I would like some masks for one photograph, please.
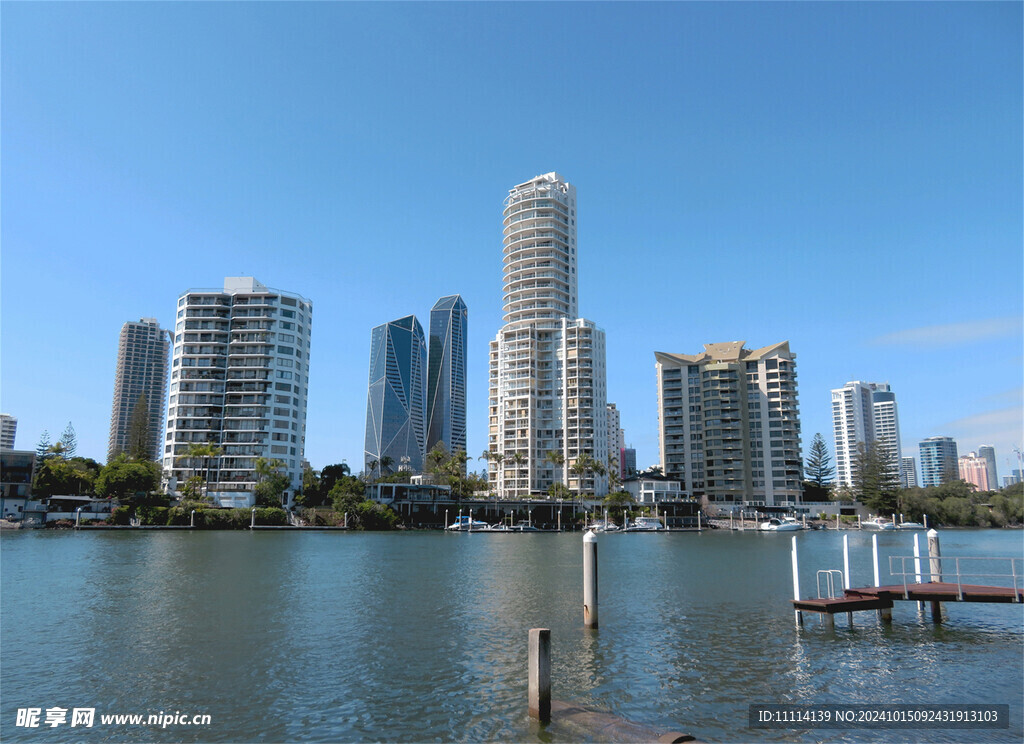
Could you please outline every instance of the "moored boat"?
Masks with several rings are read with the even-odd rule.
[[[896,526],[892,520],[888,520],[880,516],[877,516],[862,522],[862,527],[866,529],[874,529],[886,531],[896,529]]]
[[[798,521],[791,517],[773,518],[759,524],[758,529],[762,531],[780,532],[797,531],[804,529],[803,525]]]
[[[627,524],[623,531],[628,532],[649,532],[662,531],[666,530],[666,526],[662,523],[660,518],[645,516],[640,516],[635,519],[632,524]]]
[[[489,531],[491,526],[485,522],[472,519],[470,516],[460,516],[451,524],[445,528],[449,531]]]

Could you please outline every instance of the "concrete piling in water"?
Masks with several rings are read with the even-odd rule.
[[[250,529],[254,529],[255,525],[256,515],[256,508],[252,508],[251,513],[251,520]]]
[[[584,628],[598,629],[598,572],[597,535],[592,531],[587,531],[583,536],[584,552],[583,560]]]
[[[941,556],[939,536],[936,530],[930,529],[927,533],[929,559],[930,579],[931,582],[942,582]],[[932,618],[934,622],[941,622],[941,603],[934,599],[931,603]]]
[[[550,643],[550,630],[543,628],[534,628],[529,630],[528,667],[528,712],[530,717],[538,719],[542,723],[548,724],[551,720]]]
[[[194,508],[192,511],[191,509],[190,522],[190,527],[194,529],[195,523],[195,514],[196,510]]]

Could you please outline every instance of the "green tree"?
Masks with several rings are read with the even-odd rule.
[[[859,500],[873,510],[881,514],[891,515],[899,510],[900,488],[898,478],[898,470],[888,449],[875,442],[865,443],[858,443],[857,453],[854,458],[853,477],[853,490]]]
[[[254,489],[255,505],[261,507],[282,507],[282,496],[292,483],[285,471],[285,463],[277,458],[270,459],[259,457],[255,463],[255,470],[257,478],[257,483]]]
[[[190,461],[194,476],[199,470],[196,466],[196,460],[202,463],[202,480],[204,488],[204,499],[208,499],[210,460],[218,458],[222,455],[222,450],[212,443],[190,443],[186,451],[176,458],[177,462]]]
[[[47,460],[52,454],[51,449],[53,445],[49,436],[48,430],[44,430],[37,445],[36,452],[36,461],[37,467]]]
[[[805,477],[808,482],[812,483],[820,490],[825,490],[832,483],[835,473],[835,469],[831,462],[831,456],[821,433],[816,433],[813,437],[805,467]]]
[[[382,472],[390,473],[394,460],[389,456],[385,455],[379,458],[379,467]]]
[[[127,452],[132,459],[138,461],[148,460],[152,458],[149,409],[146,395],[142,392],[135,403],[130,418],[127,445]]]
[[[71,422],[69,421],[58,443],[62,446],[62,456],[66,459],[70,459],[75,457],[77,449],[77,437],[75,431]]]
[[[603,502],[608,511],[609,517],[619,525],[624,525],[623,516],[626,511],[631,509],[635,502],[631,494],[626,491],[617,491],[606,496]]]
[[[361,480],[351,476],[342,476],[336,480],[329,493],[329,498],[335,511],[340,514],[349,513],[354,513],[356,505],[366,500],[366,484]]]
[[[553,481],[552,485],[556,484],[561,484],[563,476],[563,468],[565,461],[563,453],[557,450],[549,450],[545,458],[545,462],[549,463],[552,467],[556,469],[556,475]],[[549,486],[549,496],[555,498],[560,498],[552,495],[551,488]]]
[[[37,498],[48,498],[59,495],[81,495],[91,493],[94,482],[100,470],[98,463],[88,458],[65,459],[53,450],[59,450],[61,445],[59,443],[50,447],[51,456],[37,467],[33,483],[33,496]]]
[[[123,452],[101,469],[95,481],[94,487],[97,495],[103,498],[113,498],[124,500],[137,494],[146,495],[159,489],[161,471],[158,463],[147,460],[134,461]]]

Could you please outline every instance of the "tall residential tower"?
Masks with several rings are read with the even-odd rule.
[[[431,310],[427,374],[427,425],[425,451],[428,452],[441,442],[450,453],[466,449],[466,349],[468,310],[460,295],[453,295],[440,298]]]
[[[831,390],[834,438],[836,453],[836,480],[838,486],[852,486],[855,480],[855,472],[859,446],[877,443],[891,464],[894,480],[901,482],[902,456],[896,398],[888,383],[850,381],[841,388]]]
[[[145,446],[146,458],[159,462],[162,453],[161,438],[163,431],[171,333],[159,327],[157,319],[143,318],[136,322],[126,322],[120,330],[107,456],[108,462],[120,453],[133,449],[130,440],[134,422],[137,436],[146,438]],[[141,441],[134,445],[141,448]],[[142,404],[144,409],[135,410]]]
[[[956,442],[951,437],[941,436],[926,438],[918,444],[921,463],[921,487],[928,487],[941,485],[958,479],[959,473],[957,447]]]
[[[415,316],[410,315],[373,328],[371,336],[370,364],[365,434],[364,463],[367,472],[406,470],[416,473],[423,471],[426,436],[425,410],[427,352],[423,330]]]
[[[223,506],[252,506],[257,479],[256,459],[279,459],[291,483],[282,500],[287,505],[301,488],[309,375],[312,303],[300,295],[268,288],[251,277],[227,277],[223,289],[192,289],[181,295],[178,302],[163,462],[165,474],[180,488],[192,474],[205,473],[207,493]],[[212,458],[186,457],[192,445],[212,444],[221,454]]]
[[[607,477],[590,471],[573,473],[573,465],[585,454],[604,467],[607,462],[605,335],[592,321],[578,317],[576,188],[553,171],[513,187],[504,202],[503,249],[504,325],[490,345],[489,400],[489,451],[496,456],[490,461],[489,478],[501,498],[544,496],[558,483],[575,492],[603,496],[607,491]]]
[[[683,481],[686,491],[706,503],[784,505],[800,501],[803,476],[795,358],[786,341],[756,350],[745,350],[743,341],[705,345],[702,355],[655,353],[658,385],[659,443],[662,471],[667,477]]]

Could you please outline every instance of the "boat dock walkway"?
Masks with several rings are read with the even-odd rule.
[[[1009,587],[961,584],[949,582],[927,582],[919,583],[845,589],[843,597],[791,600],[795,610],[831,614],[844,613],[856,611],[890,609],[896,601],[941,602],[946,601],[1000,603],[1024,602],[1024,589],[1016,589]]]

